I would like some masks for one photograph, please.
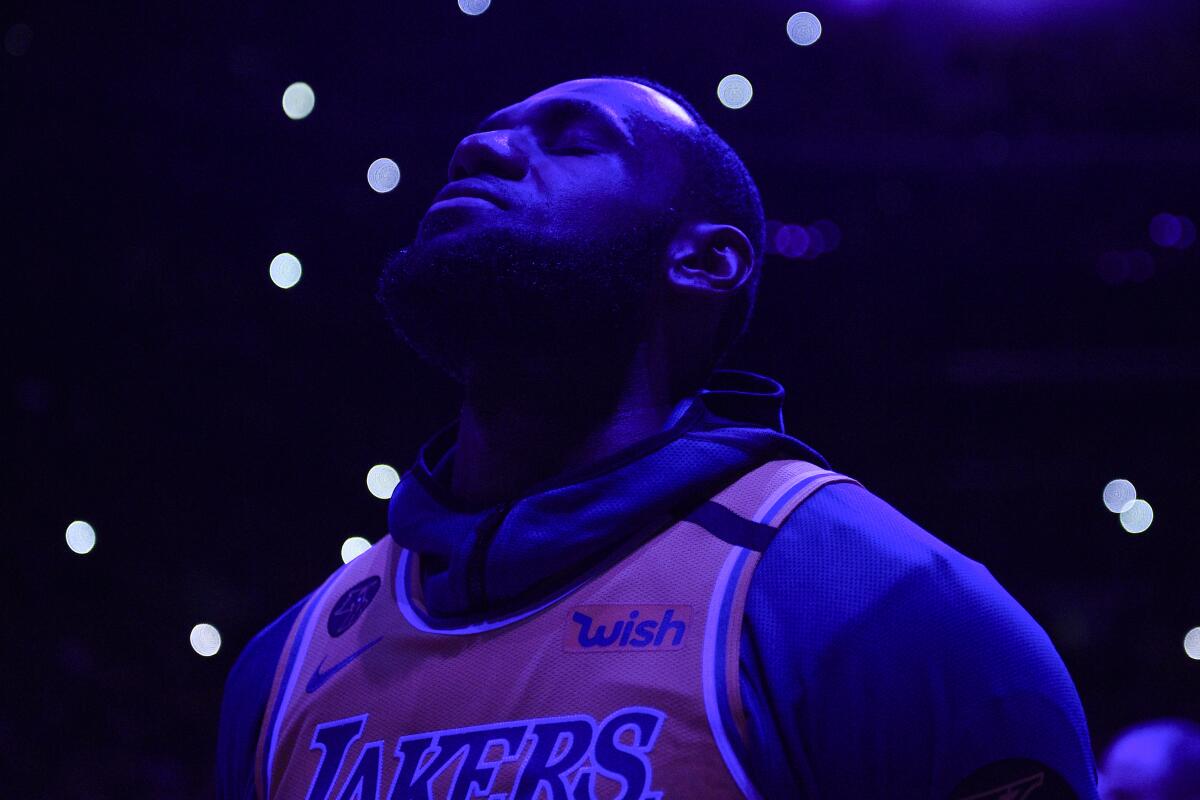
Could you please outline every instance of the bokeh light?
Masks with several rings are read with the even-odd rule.
[[[285,289],[291,288],[299,282],[302,271],[300,260],[290,253],[285,252],[279,254],[272,259],[269,271],[272,282],[279,287]]]
[[[842,233],[840,227],[831,220],[825,219],[821,219],[813,223],[810,228],[815,231],[820,235],[824,252],[830,252],[836,249],[840,245],[842,238]]]
[[[721,79],[717,88],[717,94],[720,101],[724,106],[733,109],[739,109],[745,107],[753,97],[753,89],[748,79],[739,74],[730,74]]]
[[[392,191],[399,184],[401,176],[399,167],[391,158],[381,157],[372,162],[368,169],[367,178],[370,186],[376,193],[386,193]]]
[[[66,528],[65,539],[70,550],[78,554],[87,554],[94,548],[96,541],[96,535],[93,527],[85,521],[77,520],[70,523]]]
[[[4,49],[10,55],[16,57],[24,56],[28,53],[32,43],[33,31],[29,25],[22,23],[16,23],[8,28],[4,37]]]
[[[295,120],[303,119],[311,114],[315,106],[315,94],[313,90],[306,82],[295,82],[288,86],[283,94],[282,101],[283,110],[288,117]]]
[[[343,563],[348,563],[359,556],[368,551],[371,547],[370,541],[363,537],[354,536],[345,540],[341,547],[341,556]]]
[[[1122,252],[1114,251],[1105,252],[1099,257],[1096,267],[1097,272],[1104,283],[1114,286],[1129,282],[1144,282],[1155,274],[1155,264],[1153,256],[1142,249]]]
[[[1129,263],[1123,253],[1112,251],[1102,253],[1097,262],[1097,272],[1104,283],[1114,286],[1123,283],[1128,280],[1131,272]]]
[[[800,258],[807,252],[809,245],[809,233],[803,226],[789,224],[780,226],[774,237],[775,248],[780,254],[788,258]]]
[[[1127,532],[1136,534],[1145,532],[1152,524],[1154,517],[1154,511],[1150,504],[1142,499],[1137,499],[1125,510],[1120,513],[1120,523]]]
[[[366,479],[367,486],[372,495],[380,499],[389,500],[400,480],[399,474],[392,466],[385,464],[376,464],[369,469]]]
[[[205,657],[211,657],[219,652],[221,645],[221,636],[216,627],[207,623],[199,623],[192,628],[190,635],[190,643],[193,650],[198,654]]]
[[[837,248],[842,238],[841,228],[830,219],[822,219],[807,225],[785,223],[774,220],[768,222],[767,252],[780,254],[789,259],[814,259]]]
[[[1186,249],[1194,243],[1196,238],[1196,229],[1192,220],[1185,216],[1163,212],[1154,216],[1149,223],[1149,235],[1154,244],[1164,248]]]
[[[810,261],[828,250],[822,232],[814,225],[809,225],[804,227],[809,243],[807,250],[801,256]]]
[[[1135,486],[1129,481],[1125,479],[1114,479],[1105,485],[1102,494],[1103,503],[1107,510],[1113,513],[1122,513],[1130,508],[1137,499]]]
[[[1181,227],[1180,235],[1174,246],[1177,249],[1185,249],[1191,246],[1196,240],[1196,228],[1191,219],[1185,216],[1178,216],[1177,218]]]
[[[463,13],[472,16],[476,16],[485,12],[490,6],[491,0],[458,0],[458,6]]]
[[[1174,215],[1165,212],[1156,215],[1150,220],[1149,231],[1151,239],[1154,243],[1162,247],[1174,247],[1182,235],[1182,225],[1180,219]]]
[[[1194,627],[1185,634],[1183,645],[1186,654],[1191,658],[1195,660],[1200,660],[1200,627]]]
[[[1150,278],[1154,273],[1154,261],[1152,256],[1144,250],[1135,250],[1127,253],[1126,257],[1129,268],[1129,279],[1135,282],[1142,282]]]
[[[777,234],[783,224],[779,220],[767,219],[765,231],[765,254],[778,254],[778,249],[775,240]]]
[[[806,46],[813,44],[820,38],[822,31],[822,24],[815,14],[806,11],[793,14],[787,21],[787,34],[790,40],[797,45]]]

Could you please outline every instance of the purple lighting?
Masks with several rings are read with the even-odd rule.
[[[1151,220],[1149,226],[1150,237],[1154,243],[1162,247],[1174,247],[1180,239],[1183,231],[1183,227],[1180,218],[1166,212],[1155,215]]]
[[[778,232],[783,224],[776,220],[769,219],[766,221],[765,240],[765,252],[767,255],[778,254],[778,248],[776,243],[776,239]]]
[[[1154,262],[1152,256],[1148,253],[1142,250],[1135,250],[1126,254],[1127,263],[1129,264],[1130,274],[1129,276],[1132,281],[1139,283],[1149,279],[1154,274]]]
[[[813,223],[811,227],[820,235],[823,246],[823,252],[830,252],[836,249],[840,244],[842,237],[842,233],[839,226],[831,220],[826,219],[822,219]]]
[[[820,230],[814,225],[811,225],[803,227],[809,242],[808,247],[801,257],[810,260],[815,258],[828,250],[827,244]]]
[[[905,184],[899,181],[892,180],[881,183],[877,188],[876,199],[881,210],[886,214],[895,216],[903,214],[909,210],[912,199],[912,193]]]
[[[25,56],[28,52],[32,43],[33,33],[32,28],[28,25],[23,23],[17,23],[8,28],[4,37],[4,49],[10,55],[16,57]]]
[[[1181,227],[1180,237],[1173,246],[1178,249],[1185,249],[1191,246],[1196,240],[1196,228],[1192,221],[1186,216],[1177,217]]]
[[[810,247],[810,238],[809,233],[804,227],[797,225],[782,225],[775,235],[774,242],[779,253],[789,258],[796,258],[803,257]]]
[[[1106,252],[1098,258],[1097,270],[1102,281],[1109,285],[1117,285],[1125,282],[1130,277],[1130,265],[1123,254],[1116,252]]]
[[[1108,285],[1119,285],[1130,281],[1140,283],[1152,277],[1155,271],[1154,258],[1143,249],[1124,252],[1109,251],[1099,257],[1096,268],[1101,280]]]
[[[982,163],[991,167],[1001,166],[1008,158],[1010,147],[1007,137],[997,131],[986,131],[974,139],[972,146],[976,158]]]
[[[821,219],[807,225],[780,222],[776,220],[769,220],[767,224],[767,253],[782,255],[786,258],[812,260],[823,254],[835,250],[841,242],[842,234],[840,227],[830,219]]]
[[[1157,245],[1165,248],[1186,249],[1194,243],[1196,238],[1196,229],[1194,223],[1186,216],[1163,212],[1154,216],[1149,223],[1149,232],[1151,240]]]
[[[877,12],[882,10],[890,4],[890,0],[844,0],[844,6],[845,10],[863,14]]]

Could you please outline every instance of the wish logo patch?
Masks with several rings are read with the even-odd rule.
[[[569,610],[564,633],[563,647],[566,652],[597,652],[674,650],[683,648],[691,622],[691,606],[681,605],[601,604],[577,606]]]
[[[330,636],[336,638],[345,633],[359,618],[377,594],[381,586],[381,578],[377,576],[372,576],[352,586],[340,597],[330,613],[327,623],[327,628]]]

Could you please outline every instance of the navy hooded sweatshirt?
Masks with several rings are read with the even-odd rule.
[[[1072,680],[1045,632],[982,566],[932,536],[866,489],[849,482],[823,486],[786,519],[765,551],[750,583],[740,647],[740,682],[750,727],[748,772],[765,798],[1059,798],[1096,799],[1095,768],[1084,714]],[[768,461],[793,457],[831,468],[821,455],[783,431],[783,388],[775,380],[752,373],[719,369],[705,389],[679,403],[663,431],[587,467],[562,473],[512,501],[479,511],[457,504],[449,489],[458,420],[431,437],[394,491],[388,510],[389,536],[421,555],[423,596],[431,613],[460,619],[524,606],[553,594],[633,536],[671,525],[747,472]],[[218,797],[227,800],[254,800],[254,751],[274,672],[301,600],[248,643],[227,677],[216,750]]]

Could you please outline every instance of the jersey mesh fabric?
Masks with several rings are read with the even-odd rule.
[[[305,746],[318,724],[369,714],[362,741],[384,740],[388,749],[396,736],[531,719],[589,714],[597,722],[624,708],[644,706],[666,715],[651,757],[657,788],[679,796],[740,797],[712,743],[701,687],[704,624],[713,584],[730,547],[691,523],[680,523],[553,606],[515,623],[465,637],[417,631],[405,625],[396,608],[387,603],[371,606],[351,635],[335,642],[322,635],[319,623],[311,650],[297,664],[301,680],[327,659],[333,663],[378,637],[384,640],[335,675],[314,694],[295,693],[285,712],[276,748],[272,797],[287,797],[311,787],[320,759]],[[563,627],[573,607],[631,603],[689,608],[689,636],[683,651],[563,653]],[[336,594],[388,560],[388,571],[395,568],[395,557],[377,553],[365,556],[326,595],[314,618],[321,621]],[[434,783],[433,797],[447,797],[456,772],[447,771]],[[617,797],[621,787],[596,775],[596,797]],[[491,790],[499,793],[512,788],[518,758]],[[398,550],[389,538],[373,549]],[[357,787],[345,786],[340,793],[348,797]],[[527,757],[530,743],[520,752]]]
[[[909,797],[945,800],[956,777],[1012,752],[1026,753],[1065,775],[1082,800],[1096,800],[1095,768],[1082,707],[1069,675],[1041,628],[992,578],[988,571],[935,539],[871,492],[849,484],[828,485],[787,518],[755,570],[748,595],[741,639],[739,676],[750,729],[748,739],[749,771],[767,798]],[[218,741],[218,787],[221,800],[262,800],[253,793],[254,748],[243,746],[257,737],[281,646],[298,611],[299,603],[245,647],[227,682]],[[907,611],[899,621],[879,608],[888,589],[906,576],[910,578],[892,597],[906,601]],[[877,681],[886,698],[871,705],[862,698],[862,687]],[[855,633],[841,636],[838,630],[856,619]],[[870,650],[855,657],[854,647],[865,641]],[[894,784],[905,791],[889,794],[880,787]],[[938,633],[938,622],[956,633],[952,636]],[[838,655],[822,656],[831,646],[843,651]]]
[[[740,651],[740,684],[748,718],[750,770],[769,798],[916,797],[944,800],[955,779],[993,760],[1023,753],[1066,775],[1082,799],[1095,798],[1094,765],[1080,703],[1067,671],[1044,632],[981,566],[938,541],[873,494],[850,483],[826,486],[785,521],[754,571],[746,604]],[[763,375],[752,381],[744,374],[733,391],[713,391],[700,398],[712,413],[700,424],[681,406],[674,434],[710,434],[709,439],[661,439],[606,467],[623,478],[590,484],[592,491],[554,496],[562,515],[599,507],[582,529],[606,538],[618,527],[629,532],[662,506],[644,487],[671,470],[681,473],[653,490],[684,489],[670,508],[688,508],[688,483],[703,484],[736,461],[748,468],[769,459],[796,457],[825,463],[804,444],[785,435],[779,419],[783,388]],[[295,608],[247,645],[227,681],[218,745],[218,785],[225,800],[251,799],[253,751],[243,745],[257,735],[282,641],[290,627]],[[419,459],[392,498],[406,501],[405,518],[421,520],[421,529],[461,546],[458,529],[473,527],[476,517],[457,514],[441,495],[404,491],[414,475],[429,469]],[[524,575],[544,592],[556,589],[540,581],[564,564],[549,547],[527,562],[515,558],[510,576]],[[687,446],[724,441],[700,458],[674,457],[657,461],[644,457],[680,440]],[[569,543],[597,554],[609,546],[607,541]],[[528,516],[562,530],[573,530],[548,514]]]
[[[983,567],[930,535],[859,485],[838,485],[818,493],[785,524],[760,561],[748,597],[742,647],[743,692],[752,715],[750,770],[764,779],[770,797],[884,797],[945,798],[967,774],[994,761],[1021,756],[1042,762],[1066,777],[1080,798],[1096,798],[1095,769],[1083,713],[1071,679],[1044,631]]]
[[[331,792],[338,766],[323,780],[320,774],[330,752],[318,743],[318,732],[329,725],[357,719],[362,743],[340,796],[376,797],[381,789],[384,738],[589,713],[594,723],[634,708],[662,716],[661,733],[650,757],[659,785],[674,795],[741,796],[738,785],[753,795],[740,761],[724,748],[727,728],[744,721],[735,670],[742,601],[747,584],[726,567],[747,550],[682,520],[556,602],[532,615],[465,635],[432,631],[418,619],[400,614],[421,584],[400,573],[402,550],[388,537],[343,569],[316,594],[289,636],[288,657],[277,673],[261,738],[259,772],[270,781],[268,797]],[[734,515],[779,521],[825,481],[847,479],[804,462],[780,461],[762,465],[720,492],[713,500]],[[692,631],[681,652],[673,647],[587,652],[581,625],[577,647],[572,647],[572,608],[636,614],[635,606],[675,610]],[[386,575],[399,609],[388,603],[369,605],[349,637],[321,625],[339,600]],[[518,784],[520,758],[529,758],[536,736],[518,753],[519,757],[489,791],[510,791]],[[306,673],[316,677],[326,661],[344,666],[301,693],[293,690]],[[591,764],[596,798],[614,796],[622,790]],[[440,774],[432,796],[448,796],[461,768]],[[737,613],[717,614],[731,598]]]

